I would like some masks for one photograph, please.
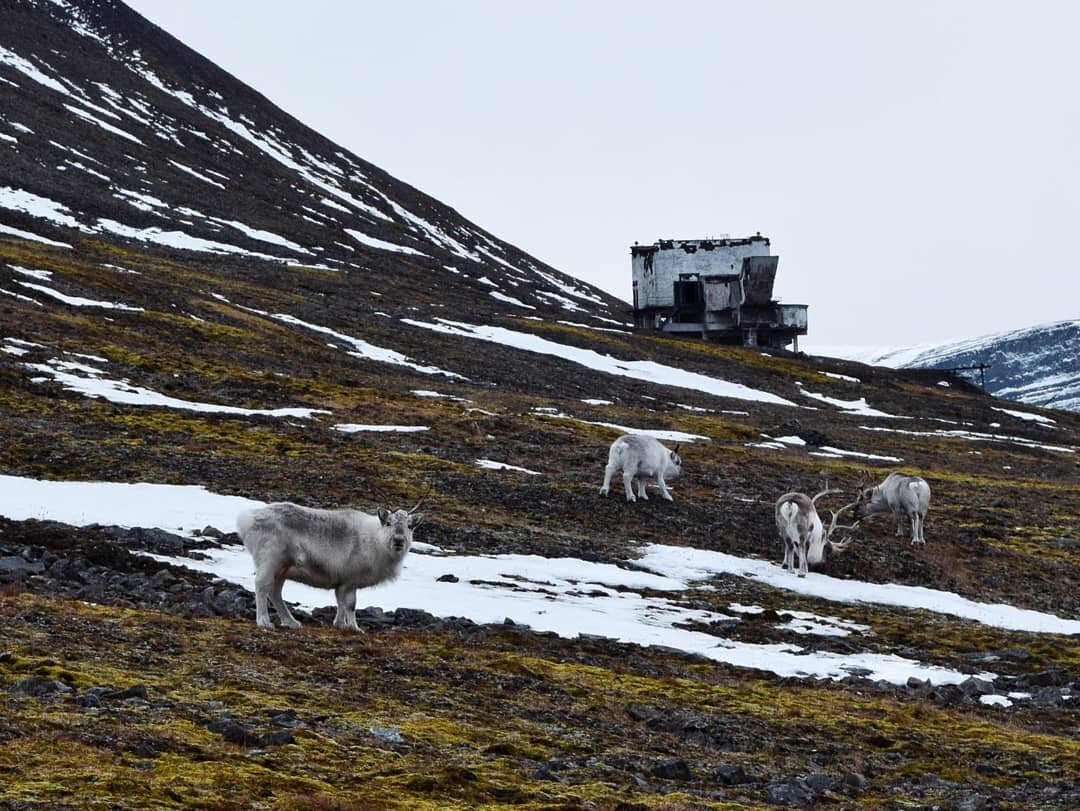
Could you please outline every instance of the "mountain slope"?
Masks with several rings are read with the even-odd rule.
[[[920,346],[902,349],[891,349],[818,347],[815,353],[893,367],[943,369],[989,364],[985,372],[986,390],[995,396],[1028,404],[1080,412],[1080,321],[1066,321],[985,336],[969,340],[936,346]],[[965,376],[979,382],[978,372],[967,372]]]
[[[0,155],[0,209],[8,226],[55,240],[70,241],[76,235],[133,239],[163,250],[180,249],[277,261],[283,265],[362,271],[373,277],[405,266],[454,292],[454,304],[499,294],[505,307],[582,312],[586,306],[609,318],[623,304],[546,266],[491,236],[447,207],[326,140],[120,3],[103,1],[77,4],[8,0],[0,43]]]
[[[939,373],[731,348],[637,332],[624,324],[622,304],[518,251],[429,197],[329,143],[117,2],[3,0],[0,51],[0,684],[0,808],[278,807],[289,808],[732,808],[788,805],[1076,808],[1079,579],[1078,414],[1003,403]],[[249,562],[232,531],[240,508],[283,499],[319,507],[410,507],[423,498],[425,516],[399,582],[358,593],[360,637],[332,630],[332,592],[290,592],[302,629],[255,628]],[[801,579],[783,570],[772,508],[782,492],[839,489],[818,504],[835,510],[848,500],[863,467],[879,478],[894,468],[925,476],[934,491],[924,547],[913,547],[886,516],[862,522],[850,547]],[[625,430],[646,431],[679,448],[684,474],[671,484],[675,502],[598,496],[608,445]]]

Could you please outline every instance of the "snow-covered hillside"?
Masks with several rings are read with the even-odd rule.
[[[260,260],[280,267],[369,272],[403,265],[469,298],[509,304],[509,308],[611,318],[622,305],[617,300],[540,262],[483,230],[446,206],[324,138],[117,1],[16,0],[4,3],[0,42],[0,233],[56,247],[71,247],[80,239],[130,241],[154,250]]]
[[[940,369],[989,364],[985,372],[986,390],[995,396],[1029,404],[1080,412],[1080,321],[1065,321],[937,345],[921,345],[910,347],[834,346],[810,346],[805,350],[811,354],[897,368],[923,368]],[[964,372],[966,376],[978,382],[978,372]]]

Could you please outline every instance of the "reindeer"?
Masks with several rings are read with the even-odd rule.
[[[860,520],[870,515],[891,512],[897,519],[897,536],[903,536],[905,514],[911,526],[913,545],[926,545],[923,531],[924,521],[930,504],[931,492],[929,485],[923,478],[892,472],[878,485],[872,486],[870,473],[863,469],[859,475],[855,515]]]
[[[835,489],[828,489],[826,484],[826,489],[811,497],[799,492],[790,492],[780,497],[776,503],[775,510],[776,525],[785,546],[783,569],[794,571],[794,557],[798,557],[798,577],[804,577],[808,572],[808,563],[818,565],[823,559],[826,544],[835,552],[844,551],[851,543],[853,538],[849,536],[836,543],[830,538],[836,529],[853,530],[858,527],[858,521],[850,525],[837,525],[838,515],[855,506],[855,503],[846,505],[835,512],[830,511],[832,516],[828,529],[824,528],[816,507],[817,500],[824,496],[843,492]]]
[[[275,503],[240,514],[237,519],[239,536],[255,562],[256,622],[263,628],[271,625],[267,601],[273,604],[282,625],[293,628],[300,625],[281,598],[284,581],[291,580],[318,588],[334,589],[337,601],[334,627],[359,631],[355,613],[356,589],[395,580],[412,543],[412,531],[424,518],[415,511],[421,506],[422,500],[411,511],[381,509],[374,515],[352,509],[321,510],[288,503]]]
[[[673,501],[664,479],[680,476],[682,461],[678,454],[679,444],[673,450],[669,450],[653,437],[640,434],[626,434],[616,439],[610,447],[600,495],[607,496],[612,478],[621,468],[627,502],[633,502],[639,499],[648,500],[646,493],[646,480],[654,477],[663,498]],[[635,483],[637,494],[635,498],[632,487]]]

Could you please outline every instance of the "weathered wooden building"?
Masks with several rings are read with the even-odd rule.
[[[770,255],[770,240],[759,233],[753,237],[691,240],[661,240],[648,246],[632,245],[633,304],[636,326],[665,332],[696,335],[727,344],[783,348],[793,343],[798,349],[798,336],[807,334],[807,305],[783,304],[771,297],[779,257]]]

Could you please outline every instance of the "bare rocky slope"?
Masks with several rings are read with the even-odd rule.
[[[919,472],[935,490],[924,549],[894,537],[888,519],[868,520],[849,551],[827,559],[821,571],[835,578],[926,587],[1070,618],[1080,617],[1080,489],[1077,474],[1080,414],[1005,403],[941,373],[724,347],[639,333],[626,326],[625,304],[530,257],[428,196],[330,143],[117,2],[2,0],[0,65],[0,475],[58,480],[199,484],[218,493],[323,506],[408,506],[426,495],[429,515],[416,540],[475,554],[512,552],[625,564],[643,544],[658,543],[779,561],[772,502],[788,489],[853,488],[858,470]],[[0,518],[0,808],[741,808],[745,807],[1076,808],[1080,658],[1075,636],[1013,631],[929,611],[817,599],[733,574],[714,576],[673,598],[687,608],[722,611],[737,603],[763,610],[702,628],[722,645],[736,642],[905,657],[972,674],[958,685],[796,678],[596,636],[566,639],[514,623],[509,588],[507,622],[484,626],[445,612],[360,610],[361,637],[332,630],[329,608],[303,614],[303,629],[257,631],[250,593],[230,583],[140,553],[193,557],[236,538],[212,528],[192,539],[151,529]],[[620,426],[688,433],[674,503],[598,497],[604,457]],[[780,621],[789,610],[832,615],[868,629],[850,637],[803,637]],[[346,425],[420,426],[417,432],[347,432]],[[479,467],[480,458],[528,468],[541,475]],[[980,701],[989,693],[1015,696],[1008,708]]]

